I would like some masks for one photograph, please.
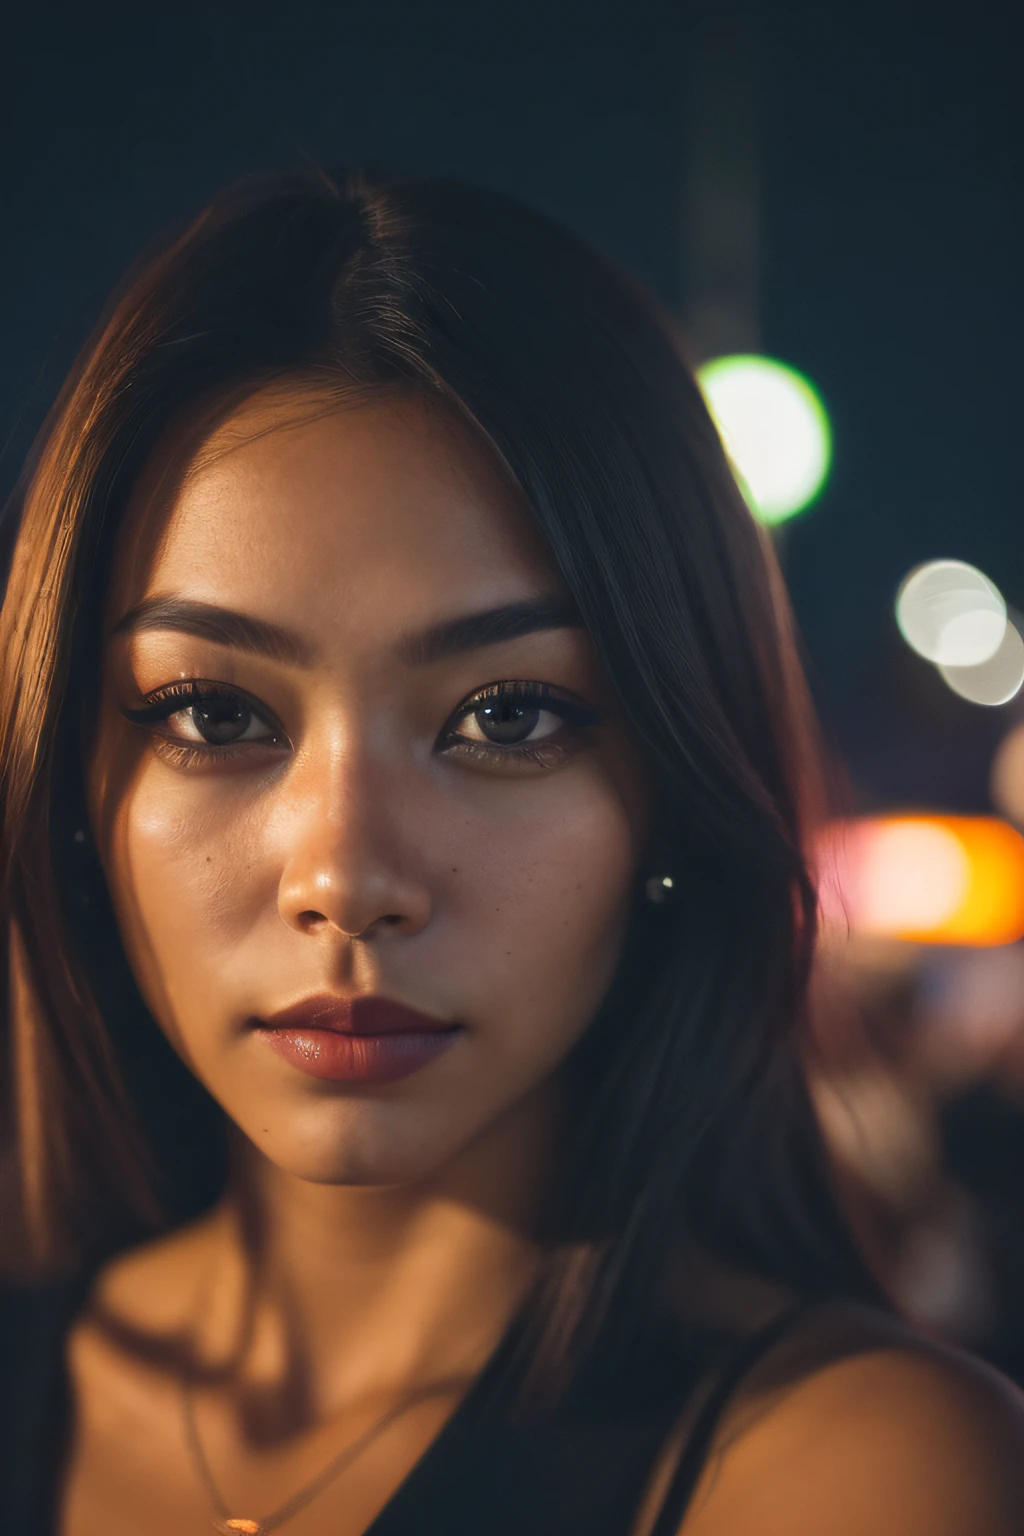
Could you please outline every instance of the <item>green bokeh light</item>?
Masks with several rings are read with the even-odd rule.
[[[776,525],[806,509],[818,497],[828,477],[832,456],[832,432],[826,408],[812,384],[796,370],[773,359],[755,354],[736,354],[713,359],[698,369],[698,381],[751,511],[763,524]]]

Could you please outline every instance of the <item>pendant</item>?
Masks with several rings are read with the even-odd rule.
[[[259,1536],[260,1530],[260,1522],[245,1518],[231,1518],[215,1522],[215,1529],[224,1536],[237,1536],[237,1533],[245,1533],[245,1536]]]

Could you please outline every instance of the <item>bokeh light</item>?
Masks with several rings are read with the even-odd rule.
[[[1007,625],[1005,602],[997,587],[980,570],[962,561],[944,559],[927,562],[911,571],[900,586],[896,601],[896,619],[903,637],[918,654],[939,667],[975,667],[994,656],[1003,641]]]
[[[1024,936],[1024,838],[1012,827],[995,817],[943,816],[895,816],[834,823],[825,831],[818,850],[819,888],[825,924],[848,927],[851,934],[943,944],[994,945],[1012,943]]]
[[[1001,642],[994,654],[981,663],[970,666],[939,666],[938,670],[951,689],[963,698],[980,705],[998,706],[1006,703],[1016,695],[1024,682],[1024,642],[1015,626],[1007,620]]]
[[[1024,724],[1018,724],[1004,737],[995,754],[990,771],[989,792],[993,805],[1013,822],[1024,825]]]
[[[793,369],[769,358],[750,354],[738,354],[714,359],[698,369],[698,381],[752,512],[763,524],[777,524],[805,509],[821,491],[829,472],[832,450],[831,428],[823,403],[809,381]]]

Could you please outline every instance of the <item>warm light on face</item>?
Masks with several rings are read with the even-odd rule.
[[[819,846],[820,898],[826,924],[847,925],[852,934],[946,944],[995,945],[1010,943],[1024,936],[1024,837],[996,817],[908,816],[864,819],[831,824]]]
[[[827,414],[817,392],[801,374],[777,361],[756,355],[736,355],[715,359],[699,368],[698,381],[749,504],[758,520],[770,525],[783,521],[808,507],[825,484],[831,461],[831,431]]]
[[[591,639],[570,617],[551,557],[489,450],[456,417],[404,398],[336,405],[268,389],[240,406],[199,444],[168,439],[154,457],[128,505],[111,577],[101,711],[88,778],[91,816],[128,959],[152,1015],[234,1124],[281,1170],[318,1183],[393,1184],[426,1177],[516,1112],[542,1120],[557,1093],[556,1072],[597,1011],[618,961],[646,836],[645,772],[616,715]],[[458,1028],[450,1046],[392,1081],[317,1077],[271,1046],[258,1022],[317,994],[384,999]],[[494,616],[537,608],[544,622],[494,629]]]

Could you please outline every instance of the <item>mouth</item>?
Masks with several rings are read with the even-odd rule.
[[[463,1026],[424,1013],[387,998],[371,995],[340,998],[326,993],[304,999],[263,1019],[253,1019],[255,1030],[275,1052],[305,1074],[319,1079],[356,1083],[383,1083],[395,1081],[421,1069],[450,1047],[464,1031]]]

